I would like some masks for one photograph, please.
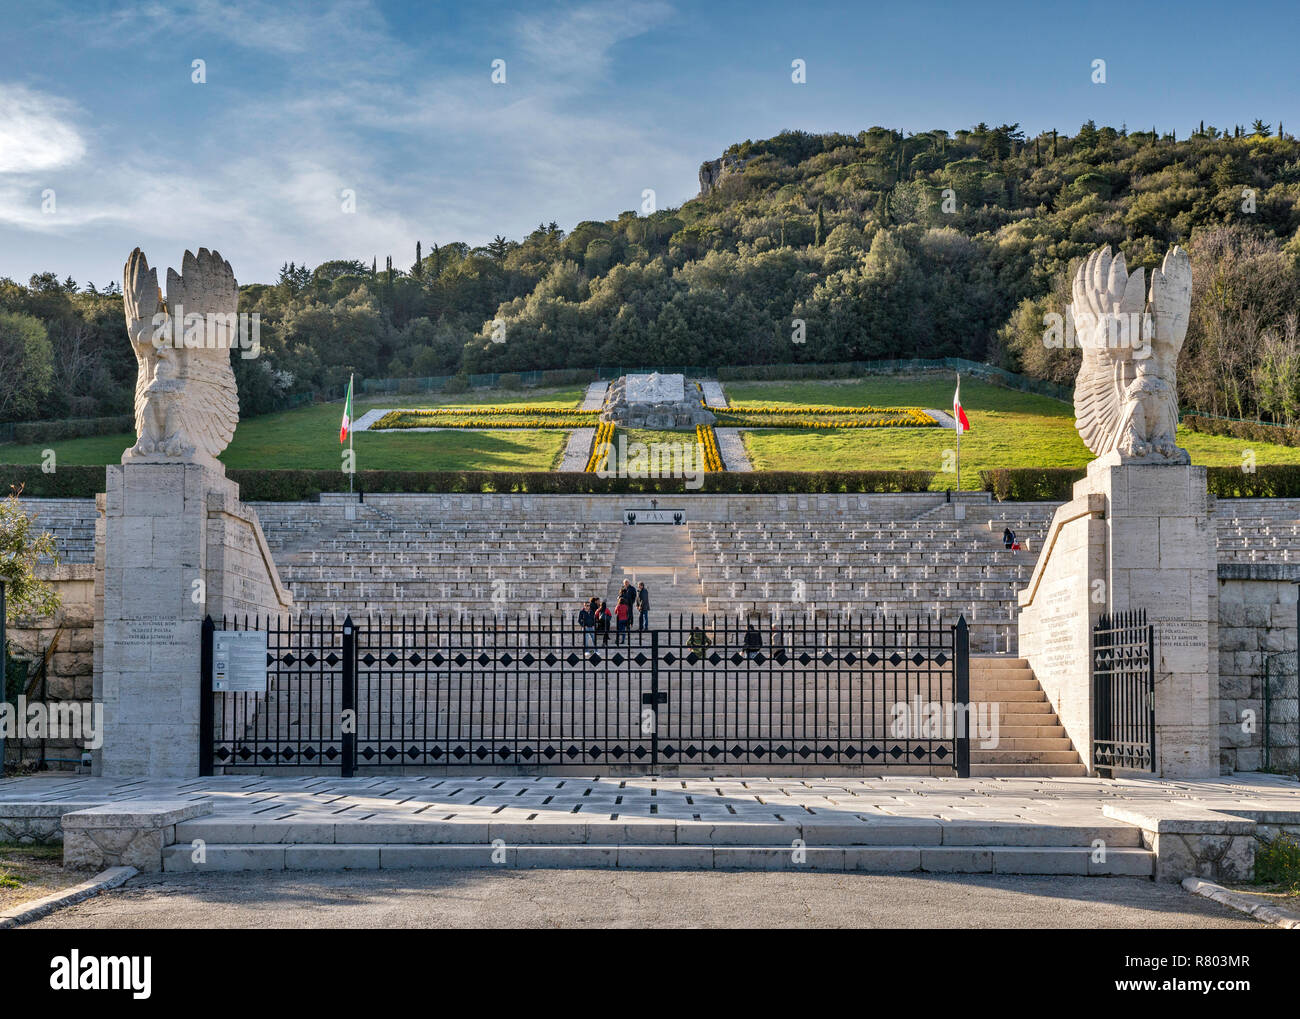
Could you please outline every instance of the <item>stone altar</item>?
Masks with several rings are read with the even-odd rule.
[[[693,383],[688,384],[683,374],[632,374],[621,377],[610,386],[601,418],[627,427],[657,429],[693,428],[697,425],[715,423],[715,415],[703,406]]]

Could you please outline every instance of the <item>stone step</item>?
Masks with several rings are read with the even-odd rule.
[[[982,672],[972,669],[970,673],[970,680],[972,687],[979,687],[991,689],[1011,689],[1031,687],[1037,689],[1039,685],[1031,670],[1002,670],[987,672]]]
[[[977,764],[972,760],[971,769],[971,777],[1083,777],[1087,775],[1087,769],[1082,763],[1070,764],[1047,764],[1039,763],[1029,764],[1017,763]]]
[[[584,798],[584,813],[550,813],[539,819],[523,820],[520,811],[546,812],[549,795],[521,798],[512,820],[497,813],[475,813],[472,806],[446,807],[456,812],[456,818],[339,820],[333,815],[275,820],[232,815],[210,815],[177,822],[176,838],[179,845],[201,840],[207,844],[335,844],[466,844],[500,839],[508,844],[762,845],[788,847],[795,838],[812,845],[928,845],[1081,846],[1099,838],[1114,847],[1140,847],[1142,829],[1132,824],[1110,820],[1073,824],[938,819],[848,814],[826,820],[786,821],[736,821],[706,798],[696,797],[694,807],[709,815],[702,820],[630,814],[610,818],[620,807],[615,796]]]
[[[977,742],[971,747],[971,761],[973,766],[977,763],[984,765],[1015,764],[1074,764],[1079,762],[1079,757],[1072,748],[1062,749],[1021,749],[1007,748],[1000,745],[995,749],[980,749]]]
[[[1029,687],[1023,686],[1004,688],[977,688],[973,682],[971,688],[972,699],[1017,704],[1039,702],[1048,703],[1046,696],[1036,683]],[[982,690],[983,696],[977,697],[977,692]]]
[[[192,845],[184,843],[163,848],[164,872],[506,868],[814,870],[943,873],[988,873],[1151,877],[1154,872],[1154,854],[1142,848],[1109,848],[1102,863],[1090,846],[1022,846],[980,845],[806,846],[796,852],[789,846],[753,845],[706,846],[647,844],[516,845],[466,844],[273,844],[253,843],[207,844],[203,863],[194,862]]]

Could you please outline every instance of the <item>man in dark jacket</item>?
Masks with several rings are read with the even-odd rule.
[[[640,582],[637,587],[636,598],[636,606],[638,610],[639,631],[645,631],[648,627],[648,615],[650,604],[648,591],[645,586],[644,582]]]
[[[577,621],[583,632],[583,643],[584,649],[589,646],[595,647],[595,616],[588,603],[583,602],[577,617]]]

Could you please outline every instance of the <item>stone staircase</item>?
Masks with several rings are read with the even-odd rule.
[[[632,583],[644,582],[651,596],[651,626],[665,626],[669,616],[704,615],[706,607],[693,547],[686,526],[650,524],[623,526],[605,595],[612,610],[625,578]]]
[[[937,819],[932,817],[824,818],[758,823],[702,816],[694,820],[621,815],[609,802],[591,802],[589,811],[507,820],[462,817],[446,820],[281,820],[215,816],[177,822],[174,843],[162,848],[162,870],[169,872],[487,868],[530,869],[534,868],[803,870],[914,873],[966,873],[1152,877],[1156,855],[1142,846],[1140,828],[1118,821],[1051,824]],[[195,839],[204,842],[204,860],[195,862]],[[1098,838],[1108,847],[1103,857],[1092,846]]]
[[[982,749],[978,740],[971,739],[971,777],[1085,776],[1087,770],[1025,659],[999,656],[971,656],[970,661],[970,694],[972,703],[995,705],[998,711],[998,744],[996,748]]]

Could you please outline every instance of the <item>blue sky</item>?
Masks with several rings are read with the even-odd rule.
[[[543,220],[565,227],[640,207],[643,188],[654,188],[659,207],[676,206],[698,192],[697,167],[732,143],[792,128],[853,133],[877,123],[907,131],[1019,121],[1026,130],[1074,130],[1085,120],[1186,134],[1201,120],[1218,125],[1264,120],[1300,132],[1299,6],[1292,3],[1179,4],[981,3],[826,4],[644,0],[580,3],[395,3],[372,0],[208,0],[133,3],[0,0],[0,275],[22,280],[44,269],[101,284],[119,278],[128,251],[141,244],[154,264],[176,265],[185,247],[214,246],[230,259],[241,282],[271,281],[281,262],[394,256],[395,266],[409,267],[416,243],[519,238]],[[806,60],[807,84],[791,83],[791,60]],[[1107,82],[1093,84],[1091,63],[1106,60]],[[490,81],[495,59],[506,60],[506,84]],[[191,82],[194,59],[206,61],[206,84]],[[344,188],[355,192],[355,213],[342,212]]]

